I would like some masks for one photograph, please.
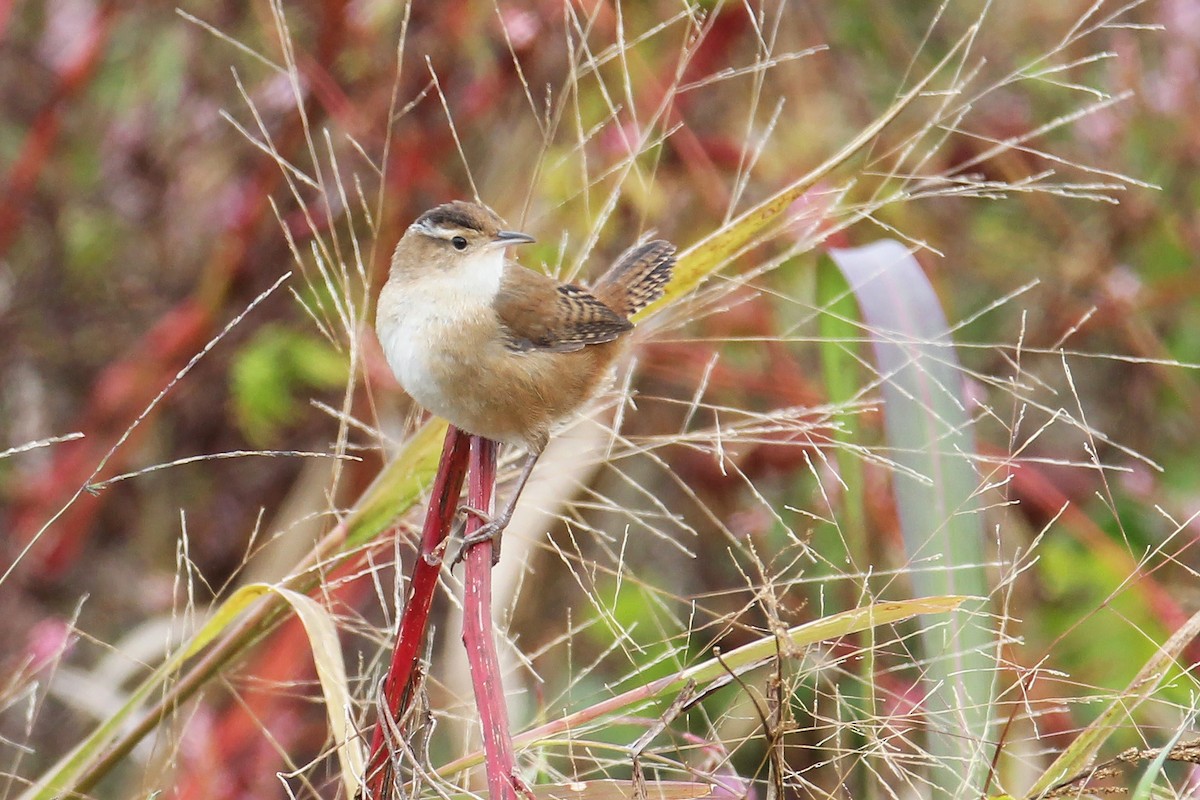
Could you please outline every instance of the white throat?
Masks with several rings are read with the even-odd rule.
[[[452,281],[459,291],[470,296],[485,295],[489,305],[499,290],[505,263],[505,255],[504,248],[495,246],[482,249],[464,258],[459,265],[442,273],[444,277]]]
[[[467,256],[452,267],[432,270],[417,276],[392,276],[380,295],[376,325],[380,343],[391,368],[406,391],[425,407],[437,413],[444,402],[443,388],[437,384],[435,366],[452,340],[456,340],[464,328],[484,320],[494,313],[493,304],[500,287],[505,263],[504,248],[490,247]]]

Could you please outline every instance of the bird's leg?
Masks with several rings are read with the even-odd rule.
[[[484,525],[475,531],[462,537],[462,543],[458,552],[452,562],[451,566],[460,562],[470,547],[481,542],[491,540],[494,546],[493,561],[499,561],[500,535],[510,522],[514,513],[516,504],[526,485],[541,454],[539,450],[529,452],[510,498],[499,515],[494,517],[480,510],[467,506],[461,506],[460,510],[483,521]]]

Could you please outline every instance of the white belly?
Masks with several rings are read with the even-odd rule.
[[[435,414],[454,420],[457,394],[463,390],[461,380],[469,380],[475,365],[467,362],[475,348],[462,347],[462,335],[494,315],[492,304],[499,287],[500,272],[503,267],[502,253],[495,251],[493,257],[463,264],[460,268],[423,276],[416,280],[391,278],[379,297],[376,327],[381,346],[392,370],[403,388],[421,405]]]
[[[403,292],[396,302],[378,314],[377,329],[381,345],[390,366],[402,387],[418,402],[432,412],[445,416],[446,396],[453,388],[444,385],[444,376],[453,370],[453,352],[447,344],[464,335],[463,331],[491,310],[486,306],[459,304],[447,305],[443,298],[439,303],[420,290]]]

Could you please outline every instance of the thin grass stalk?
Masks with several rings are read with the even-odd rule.
[[[454,426],[449,426],[444,441],[442,455],[432,489],[423,527],[419,552],[413,570],[408,598],[400,619],[395,645],[383,689],[384,708],[374,730],[366,780],[369,798],[381,798],[392,781],[386,732],[390,729],[389,720],[399,720],[411,699],[413,678],[428,627],[430,611],[442,566],[441,550],[452,525],[467,468],[469,437]]]
[[[491,800],[516,800],[519,781],[515,773],[515,756],[492,627],[491,605],[492,601],[491,578],[495,545],[492,541],[484,541],[470,547],[465,556],[465,569],[463,641],[466,649],[477,709],[479,714],[489,793]],[[494,506],[498,443],[489,439],[472,435],[470,475],[468,482],[468,502],[474,508],[491,514]],[[470,515],[467,522],[468,536],[484,524],[478,516]]]

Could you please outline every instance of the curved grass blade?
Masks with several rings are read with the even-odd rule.
[[[276,592],[290,605],[305,628],[322,690],[324,702],[340,765],[345,797],[354,797],[359,793],[360,779],[365,773],[365,758],[361,740],[353,724],[353,709],[338,632],[332,616],[325,607],[309,596],[283,588],[274,588]]]
[[[19,796],[24,800],[46,800],[84,792],[101,778],[171,710],[189,698],[204,682],[204,677],[232,661],[289,607],[278,589],[306,593],[317,584],[320,573],[311,567],[370,541],[389,526],[396,517],[414,504],[436,469],[438,440],[444,435],[445,423],[434,421],[421,428],[367,490],[348,519],[327,536],[281,587],[258,584],[242,587],[219,606],[206,623],[132,691],[127,701]],[[212,649],[197,664],[186,663],[212,645]],[[154,697],[160,697],[140,718],[136,716]]]
[[[848,607],[876,594],[869,584],[871,556],[867,531],[866,481],[861,453],[855,451],[863,445],[859,414],[852,411],[841,416],[831,436],[839,444],[834,453],[843,489],[835,526],[821,526],[814,531],[812,544],[831,564],[848,564],[852,573],[863,575],[862,582],[842,581],[842,594],[830,593]],[[861,324],[855,299],[845,276],[823,257],[816,275],[816,298],[818,306],[819,348],[826,396],[830,405],[848,407],[860,400],[866,384],[864,362],[860,354]],[[876,672],[874,628],[864,632],[860,646],[863,654],[853,676],[848,675],[839,680],[839,687],[856,721],[863,722],[877,717]],[[852,726],[848,736],[852,747],[862,750],[865,759],[877,761],[865,732],[872,729],[868,724]],[[825,570],[832,575],[834,568],[819,560],[810,568],[815,574]],[[884,769],[881,764],[871,764],[870,770]]]
[[[1175,734],[1159,751],[1157,755],[1146,767],[1130,796],[1130,800],[1151,800],[1155,797],[1154,790],[1155,785],[1163,775],[1164,768],[1172,751],[1186,733],[1190,731],[1191,725],[1184,725]]]
[[[990,759],[989,736],[995,688],[995,635],[983,620],[988,589],[981,504],[976,492],[980,481],[974,468],[975,443],[963,390],[963,378],[939,301],[916,259],[896,241],[883,240],[861,248],[830,250],[830,256],[845,277],[860,307],[866,335],[872,346],[884,402],[885,436],[898,468],[893,475],[893,489],[908,558],[914,567],[909,576],[918,594],[961,594],[973,597],[947,626],[930,627],[921,633],[926,657],[926,710],[930,724],[928,742],[934,768],[933,780],[949,797],[980,794]]]

